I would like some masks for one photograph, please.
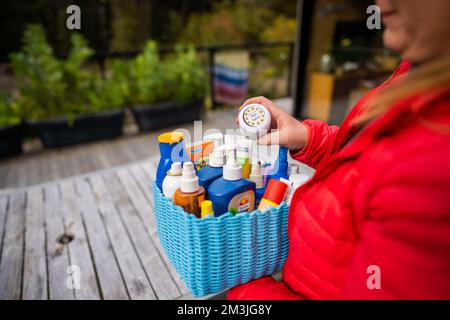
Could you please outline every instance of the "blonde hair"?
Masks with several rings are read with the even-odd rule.
[[[391,85],[381,90],[376,95],[373,100],[373,103],[367,107],[366,111],[355,121],[354,128],[361,128],[380,116],[384,113],[397,102],[410,96],[433,89],[445,88],[450,86],[450,58],[445,58],[415,67],[406,75]]]

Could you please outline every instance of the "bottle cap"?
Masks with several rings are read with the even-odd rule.
[[[265,193],[264,192],[263,198],[272,202],[276,204],[280,204],[283,200],[288,186],[287,184],[281,181],[275,179],[271,179],[268,184]]]
[[[212,134],[204,135],[203,140],[213,140],[214,142],[214,148],[218,148],[217,147],[222,145],[224,137],[222,133],[214,133]]]
[[[234,154],[236,157],[237,145],[235,144],[228,144],[224,145],[224,146],[226,154],[226,160],[228,161],[229,157],[230,159],[230,154]]]
[[[254,186],[258,189],[263,187],[263,177],[262,172],[261,163],[262,162],[258,161],[256,163],[252,165],[250,176],[250,180],[254,182],[255,182],[256,186]]]
[[[257,136],[266,134],[270,128],[271,122],[271,115],[268,109],[262,105],[258,104],[251,104],[244,107],[240,112],[238,118],[241,131],[245,134],[252,135],[257,135]]]
[[[183,141],[183,133],[174,131],[175,132],[169,132],[162,134],[158,136],[158,141],[161,143],[170,143],[168,144],[179,143],[182,139]]]
[[[224,137],[224,144],[226,145],[230,145],[235,144],[237,137],[235,134],[226,133]]]
[[[218,146],[220,147],[216,147],[209,156],[209,166],[214,167],[223,167],[225,164],[226,156],[225,152],[225,148],[222,146]]]
[[[180,188],[182,192],[187,193],[191,193],[196,192],[199,188],[199,180],[195,172],[194,167],[192,162],[184,162],[183,164],[182,177],[180,183]]]
[[[298,174],[299,172],[299,166],[296,164],[289,164],[288,169],[288,173],[287,171],[288,176],[290,176],[294,174]]]
[[[306,183],[310,178],[308,175],[304,174],[294,174],[289,177],[289,180],[294,188],[297,188]]]
[[[214,214],[212,206],[212,202],[209,200],[205,200],[201,202],[201,218],[203,218],[209,215],[210,215]]]
[[[182,174],[182,167],[181,162],[175,162],[171,164],[171,167],[167,174],[167,175],[174,176],[178,176]]]
[[[242,177],[242,166],[237,163],[236,156],[236,148],[229,150],[228,154],[227,161],[223,168],[223,178],[226,180],[231,181],[240,180]]]

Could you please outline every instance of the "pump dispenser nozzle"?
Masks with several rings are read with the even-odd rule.
[[[199,183],[198,178],[196,175],[194,167],[192,162],[184,162],[183,166],[181,182],[180,183],[180,187],[181,191],[187,193],[191,193],[196,192],[199,188]]]
[[[223,167],[225,163],[226,154],[224,146],[218,146],[220,147],[216,147],[209,156],[209,165],[216,168],[219,167]]]
[[[242,166],[237,163],[236,154],[236,148],[233,148],[228,150],[227,155],[227,161],[224,167],[223,168],[223,178],[230,181],[239,180],[242,178]]]
[[[255,182],[256,188],[258,189],[263,187],[263,177],[262,173],[261,162],[260,161],[256,161],[258,162],[253,164],[251,170],[250,177],[249,179],[254,182]]]

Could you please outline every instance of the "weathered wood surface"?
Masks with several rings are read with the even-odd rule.
[[[190,295],[166,257],[157,237],[152,208],[152,186],[156,170],[156,159],[148,159],[133,164],[17,190],[0,194],[0,299],[181,299]]]
[[[84,144],[51,150],[46,150],[25,154],[21,156],[0,160],[0,189],[5,189],[30,186],[69,177],[114,167],[132,162],[143,160],[158,154],[157,136],[161,131],[125,136],[117,139]],[[203,131],[214,128],[224,131],[228,128],[236,128],[235,119],[237,111],[234,107],[220,110],[209,111],[204,115],[202,126]],[[276,99],[277,104],[288,112],[292,112],[292,98]],[[183,127],[193,133],[193,123],[187,123],[171,128],[167,128],[162,131],[167,131]]]

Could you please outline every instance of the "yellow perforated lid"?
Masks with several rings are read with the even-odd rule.
[[[167,143],[171,144],[181,142],[179,141],[183,140],[183,133],[174,131],[176,132],[169,132],[162,134],[158,136],[158,142],[163,143]]]

